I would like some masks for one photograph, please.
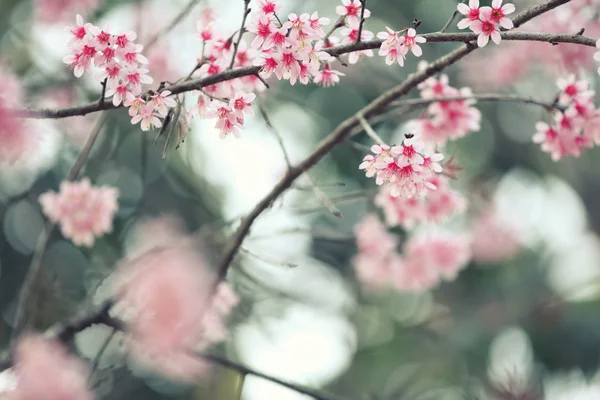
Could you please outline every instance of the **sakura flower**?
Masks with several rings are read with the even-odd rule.
[[[479,48],[486,46],[490,39],[495,43],[499,44],[501,40],[501,37],[498,29],[498,25],[492,21],[488,19],[484,20],[473,21],[470,25],[471,30],[478,35],[477,43]]]
[[[595,92],[589,88],[589,81],[583,80],[577,81],[574,74],[570,74],[565,78],[559,78],[557,81],[557,85],[561,92],[559,96],[559,103],[562,105],[569,105],[573,101],[588,101],[594,96]]]
[[[339,76],[345,76],[345,74],[336,70],[331,69],[327,63],[322,70],[317,73],[314,78],[314,83],[320,84],[324,87],[328,87],[337,84],[340,80]]]
[[[248,93],[244,94],[239,92],[235,97],[230,100],[229,106],[234,112],[237,118],[243,118],[245,114],[251,116],[255,115],[254,111],[252,108],[252,103],[255,99],[256,95],[252,93]]]
[[[90,13],[96,10],[100,4],[100,0],[34,0],[33,4],[35,9],[36,18],[45,23],[54,23],[66,20],[72,17],[72,15],[80,13]]]
[[[141,121],[140,127],[143,131],[147,131],[153,127],[158,128],[162,127],[162,123],[159,118],[160,114],[156,112],[154,104],[148,103],[141,108],[139,114],[134,115],[131,121],[132,124],[136,124]]]
[[[341,16],[345,16],[349,22],[352,21],[360,22],[359,19],[361,14],[361,10],[362,6],[360,0],[342,0],[342,5],[338,5],[336,8],[336,13]],[[370,11],[367,9],[365,9],[363,14],[364,18],[370,17]]]
[[[466,17],[459,21],[457,25],[459,29],[464,29],[470,27],[473,22],[480,20],[479,0],[470,0],[468,6],[463,3],[459,3],[457,6],[457,10]]]
[[[250,45],[254,48],[260,48],[266,41],[277,29],[274,23],[271,19],[270,15],[266,14],[261,14],[251,22],[248,27],[249,32],[256,34],[254,39]]]
[[[74,244],[90,247],[94,244],[95,239],[106,233],[110,233],[113,229],[112,220],[118,208],[117,198],[119,193],[116,188],[105,186],[98,187],[92,186],[88,178],[84,178],[78,182],[71,182],[65,181],[61,182],[59,192],[46,192],[39,197],[43,212],[51,222],[59,224],[64,237],[72,240]]]
[[[404,36],[400,37],[399,42],[402,44],[416,56],[419,57],[422,55],[422,50],[418,43],[424,43],[427,41],[424,37],[416,35],[416,29],[410,28]]]
[[[274,1],[270,0],[257,0],[258,9],[259,9],[261,13],[266,14],[272,14],[277,13],[281,11],[282,5],[278,4]]]
[[[139,114],[144,107],[146,103],[144,99],[138,96],[136,96],[129,92],[126,94],[126,98],[124,102],[124,106],[129,107],[129,115],[133,117]]]
[[[72,46],[77,43],[82,41],[88,33],[90,29],[93,25],[89,23],[84,24],[83,19],[81,15],[77,14],[76,21],[75,25],[69,26],[65,28],[72,36],[72,37],[68,43],[68,46]]]
[[[114,96],[112,101],[114,106],[119,106],[126,98],[129,92],[129,88],[127,85],[115,80],[111,80],[108,84],[108,87],[106,91],[106,97]]]
[[[489,20],[491,22],[499,25],[506,29],[513,29],[513,23],[506,15],[513,13],[515,10],[515,6],[510,3],[502,5],[502,0],[492,0],[492,7],[482,7],[479,9],[480,13],[480,19],[483,21]]]
[[[394,162],[390,147],[384,144],[380,145],[372,145],[371,150],[376,156],[368,155],[363,158],[363,162],[359,165],[359,169],[364,169],[367,177],[373,177],[378,170],[387,167],[390,163]]]
[[[61,343],[54,340],[45,338],[40,335],[27,334],[18,341],[14,354],[14,365],[13,369],[16,380],[16,387],[7,393],[9,399],[31,400],[36,399],[59,400],[92,400],[94,397],[87,387],[89,372],[84,363],[78,359],[69,355]]]
[[[149,70],[145,68],[135,67],[130,66],[129,69],[124,78],[125,82],[129,85],[133,94],[137,95],[141,93],[142,89],[142,84],[150,84],[154,81],[148,74]]]
[[[169,108],[173,108],[177,105],[176,101],[172,97],[168,97],[171,95],[171,91],[163,90],[163,91],[152,96],[150,101],[154,107],[157,113],[162,117],[166,117]]]
[[[198,244],[174,225],[168,225],[165,233],[170,232],[171,236],[162,236],[153,242],[154,246],[147,246],[146,240],[139,240],[143,247],[142,251],[134,251],[133,255],[121,261],[115,274],[117,310],[127,325],[127,343],[133,357],[150,368],[168,377],[185,382],[195,381],[206,373],[208,365],[194,353],[228,337],[224,320],[240,300],[233,290],[225,283],[221,283],[211,298],[212,288],[215,278],[207,266],[204,258],[198,250]]]
[[[395,249],[397,245],[397,240],[395,236],[389,232],[377,217],[375,214],[369,214],[362,219],[354,228],[354,232],[357,246],[360,252],[372,254],[381,254],[386,253]]]
[[[318,38],[322,38],[325,37],[325,33],[322,27],[330,24],[330,19],[326,17],[319,17],[316,10],[310,17],[309,21],[309,25]]]

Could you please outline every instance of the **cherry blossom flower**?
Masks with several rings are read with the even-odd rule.
[[[404,36],[400,37],[399,42],[412,52],[415,56],[420,57],[422,54],[422,50],[418,43],[424,43],[427,41],[424,37],[416,35],[416,30],[410,27]]]
[[[349,21],[354,21],[358,22],[361,14],[361,8],[362,8],[360,0],[342,0],[342,5],[338,5],[336,8],[336,13],[341,16],[345,16]],[[364,18],[370,17],[370,11],[367,9],[365,9],[363,14]]]
[[[149,103],[146,104],[140,109],[139,114],[134,115],[131,121],[132,124],[136,124],[141,121],[140,127],[143,131],[147,131],[153,127],[158,128],[162,127],[162,123],[159,118],[160,114],[155,110],[155,104]]]
[[[498,44],[501,42],[501,37],[498,29],[498,25],[492,21],[488,19],[489,20],[481,20],[473,21],[470,25],[471,30],[478,35],[477,43],[479,48],[486,46],[490,39],[495,43]]]
[[[98,187],[92,186],[87,177],[78,182],[71,182],[65,181],[61,182],[59,192],[46,192],[39,197],[43,212],[51,222],[60,224],[61,230],[64,237],[72,240],[75,245],[91,247],[96,239],[106,233],[110,233],[113,229],[112,220],[118,208],[117,198],[119,193],[116,188],[105,186]]]
[[[257,2],[260,12],[264,14],[275,14],[281,11],[283,5],[279,4],[278,5],[275,1],[269,0],[257,0]]]
[[[168,224],[166,232],[171,234],[156,236],[150,246],[143,238],[139,241],[143,246],[142,251],[134,251],[133,255],[121,261],[115,274],[116,290],[116,309],[127,325],[128,347],[133,357],[148,367],[173,379],[192,382],[205,375],[208,365],[194,353],[228,337],[224,321],[239,301],[234,291],[224,282],[219,285],[213,297],[210,296],[215,279],[193,239],[179,230],[177,225]],[[157,226],[153,220],[144,224],[142,235],[146,235],[150,226]]]
[[[436,230],[418,232],[410,237],[403,247],[404,268],[400,270],[394,283],[398,289],[417,291],[429,289],[438,285],[441,279],[450,281],[456,279],[460,270],[466,267],[471,258],[470,239],[468,235],[436,229]]]
[[[342,29],[341,34],[345,37],[341,44],[357,42],[360,23],[359,23],[358,19],[353,18],[348,20],[347,27]],[[355,64],[364,56],[372,57],[374,52],[370,49],[366,50],[363,50],[351,52],[348,57],[348,62],[351,64]],[[370,31],[363,29],[361,32],[361,40],[366,41],[373,39],[374,34]]]
[[[87,13],[94,12],[100,4],[100,0],[34,0],[34,3],[36,18],[45,23],[55,23],[58,21],[63,21],[72,17],[72,15],[83,12]]]
[[[515,10],[515,6],[510,3],[502,5],[502,0],[493,0],[491,8],[487,6],[479,8],[480,14],[480,19],[483,21],[489,20],[489,21],[499,25],[506,29],[513,29],[513,23],[506,15],[513,13]]]
[[[383,41],[378,53],[381,56],[386,56],[386,65],[391,65],[397,61],[400,66],[404,66],[404,60],[405,56],[408,52],[408,48],[405,46],[403,46],[397,33],[390,28],[386,26],[387,32],[379,32],[377,35],[378,38],[383,40]]]
[[[256,97],[256,95],[252,93],[238,93],[235,97],[231,99],[229,105],[232,110],[237,118],[244,118],[244,115],[248,115],[252,116],[255,115],[254,111],[252,108],[252,104]]]
[[[585,80],[581,80],[577,81],[575,74],[570,74],[565,78],[558,78],[557,85],[561,92],[559,96],[559,104],[564,105],[568,105],[574,101],[581,101],[586,102],[593,98],[595,93],[592,89],[591,91],[589,82]]]
[[[313,81],[318,84],[320,84],[324,87],[329,87],[339,83],[340,79],[339,76],[345,76],[345,74],[339,71],[331,69],[331,68],[327,63],[320,72],[318,72],[315,76]]]
[[[154,107],[155,111],[162,117],[166,117],[169,108],[173,108],[177,105],[176,101],[172,97],[168,97],[171,95],[171,91],[167,90],[164,90],[159,93],[153,95],[150,101]]]
[[[480,17],[479,0],[470,0],[468,6],[462,2],[457,5],[457,10],[466,17],[459,21],[457,25],[459,29],[464,29],[469,28],[474,21],[478,21]]]
[[[57,400],[92,400],[94,397],[87,387],[89,372],[85,364],[77,358],[69,355],[61,343],[54,340],[45,338],[40,335],[27,334],[18,341],[14,354],[14,365],[13,369],[16,380],[16,387],[5,394],[11,399],[28,400],[38,399]]]

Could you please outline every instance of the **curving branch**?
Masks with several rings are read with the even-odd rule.
[[[381,113],[395,100],[405,95],[422,82],[460,60],[477,49],[474,45],[468,43],[438,59],[423,70],[410,75],[405,81],[385,92],[351,117],[344,121],[319,144],[314,152],[298,165],[289,169],[285,176],[280,180],[264,199],[260,201],[248,215],[242,219],[238,228],[231,238],[225,249],[224,254],[218,266],[218,281],[225,279],[230,266],[253,223],[281,194],[287,190],[298,177],[317,163],[339,143],[344,141],[360,123],[360,117],[367,119]],[[535,17],[566,3],[571,0],[550,0],[545,3],[528,9],[516,16],[513,22],[515,26],[519,26]],[[585,38],[591,44],[593,39]]]
[[[261,71],[259,66],[249,66],[225,71],[221,73],[202,78],[190,80],[165,87],[164,90],[170,90],[174,95],[201,89],[207,86],[251,75],[256,75]],[[13,110],[16,115],[25,118],[48,118],[57,119],[85,115],[98,111],[119,108],[124,106],[115,106],[110,102],[99,103],[94,102],[78,106],[56,109],[23,109]],[[502,40],[513,41],[531,41],[546,42],[551,44],[568,43],[595,47],[596,40],[577,34],[559,34],[520,32],[501,32]],[[429,43],[452,42],[471,43],[477,39],[477,35],[473,33],[430,33],[422,35]],[[382,40],[355,42],[323,50],[336,57],[356,51],[370,49],[375,49],[381,46]],[[514,22],[516,27],[519,21],[515,18]],[[569,0],[560,0],[562,5]]]

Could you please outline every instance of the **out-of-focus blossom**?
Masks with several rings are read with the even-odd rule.
[[[77,245],[92,246],[97,238],[112,231],[113,226],[112,221],[115,214],[118,209],[118,192],[116,188],[106,186],[98,187],[92,186],[87,177],[78,182],[62,181],[59,192],[47,192],[41,195],[39,199],[44,213],[51,222],[60,224],[62,235],[71,240]]]
[[[161,219],[146,221],[140,229],[144,228],[138,241],[139,248],[121,262],[114,277],[116,284],[116,308],[126,323],[129,348],[135,359],[152,369],[173,379],[189,382],[194,381],[205,374],[208,366],[196,353],[219,341],[227,339],[227,331],[224,321],[239,301],[234,291],[225,283],[220,283],[211,299],[211,293],[215,280],[194,240],[179,230],[178,224],[173,219]],[[148,235],[147,227],[156,227],[158,234],[148,244],[142,239]]]
[[[92,12],[100,5],[100,0],[34,0],[34,4],[36,16],[41,22],[48,23],[53,23],[65,21],[71,18],[75,14]]]
[[[68,354],[61,344],[50,339],[37,335],[28,334],[20,339],[15,349],[13,370],[16,381],[16,386],[13,390],[3,393],[9,400],[36,400],[40,399],[55,400],[92,400],[94,397],[87,387],[89,372],[85,364],[78,359]]]

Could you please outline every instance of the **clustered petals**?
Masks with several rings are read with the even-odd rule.
[[[456,279],[459,271],[466,267],[471,258],[470,237],[465,234],[459,234],[439,229],[428,231],[419,232],[411,236],[404,245],[401,254],[396,250],[397,240],[385,227],[374,214],[368,214],[354,229],[358,250],[358,254],[353,258],[352,263],[357,275],[357,279],[369,290],[391,289],[399,291],[420,292],[434,288],[439,285],[442,280],[450,281]]]
[[[570,75],[565,79],[558,79],[557,84],[560,90],[556,101],[562,108],[553,112],[553,123],[537,122],[536,127],[536,133],[533,137],[533,142],[541,145],[542,152],[548,152],[554,162],[568,156],[578,157],[584,149],[600,144],[600,109],[596,109],[593,103],[595,92],[590,89],[589,82],[576,79],[575,75]]]
[[[480,130],[481,112],[473,106],[477,100],[469,98],[473,92],[467,87],[459,89],[450,86],[448,76],[442,73],[439,78],[431,77],[418,85],[422,99],[447,98],[465,98],[461,100],[439,101],[431,103],[420,117],[409,122],[411,129],[426,143],[436,145],[443,145],[449,140],[455,140],[465,136],[470,133]],[[426,64],[422,63],[419,68],[424,68]]]
[[[195,353],[228,338],[225,320],[240,300],[227,283],[218,284],[214,295],[210,295],[215,279],[198,248],[198,244],[170,223],[161,235],[160,221],[152,220],[147,222],[144,235],[149,235],[147,229],[152,227],[159,235],[150,242],[142,241],[143,250],[123,260],[116,272],[115,280],[118,284],[116,295],[116,308],[122,312],[127,328],[128,342],[131,353],[136,360],[170,378],[186,382],[193,382],[205,375],[208,365]]]
[[[92,246],[97,238],[112,231],[113,227],[112,220],[118,208],[118,189],[107,186],[98,187],[92,186],[88,178],[84,178],[78,182],[62,181],[59,192],[47,192],[41,195],[39,199],[44,213],[51,222],[60,224],[62,235],[71,240],[77,245]]]
[[[507,16],[515,11],[515,6],[510,3],[502,5],[503,0],[493,0],[491,7],[488,6],[480,7],[479,0],[470,0],[468,5],[461,3],[457,5],[457,9],[464,17],[457,25],[459,29],[464,29],[468,28],[478,35],[477,43],[480,48],[486,46],[490,39],[497,44],[501,43],[500,28],[509,29],[513,29],[513,23]]]
[[[390,196],[395,197],[409,197],[426,195],[429,191],[436,190],[436,186],[430,178],[443,171],[439,161],[443,160],[443,155],[425,147],[423,143],[417,140],[413,134],[407,134],[402,144],[398,146],[376,145],[370,148],[375,155],[366,155],[358,168],[365,170],[367,178],[376,176],[376,185],[384,185]]]
[[[422,54],[422,50],[418,43],[425,43],[426,39],[421,36],[417,36],[415,28],[404,29],[403,34],[394,31],[390,28],[386,27],[387,32],[378,32],[377,37],[383,40],[378,55],[386,57],[386,64],[391,65],[396,61],[400,66],[404,66],[404,60],[409,51],[413,53],[416,57],[420,57]]]
[[[144,66],[149,63],[147,58],[141,54],[143,46],[135,43],[137,36],[136,32],[110,33],[107,28],[102,29],[90,23],[84,23],[83,18],[78,14],[75,26],[67,27],[67,31],[72,35],[69,45],[71,53],[62,60],[72,68],[76,77],[81,77],[85,72],[90,73],[98,69],[94,75],[100,82],[105,82],[106,86],[105,96],[112,97],[112,102],[114,106],[124,105],[131,106],[133,98],[137,98],[153,107],[137,107],[129,112],[132,117],[132,125],[142,121],[141,128],[146,131],[153,127],[159,128],[163,125],[159,118],[165,118],[168,113],[168,109],[176,105],[175,100],[167,98],[170,92],[166,91],[153,95],[151,99],[141,99],[143,85],[152,83],[153,79],[149,75],[149,70]]]

